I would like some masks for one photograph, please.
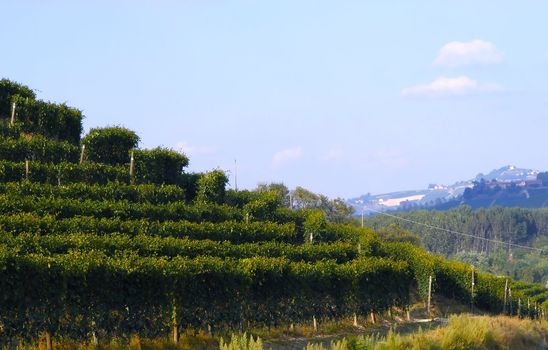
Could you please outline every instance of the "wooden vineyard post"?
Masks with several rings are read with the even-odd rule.
[[[12,104],[11,118],[10,121],[10,125],[12,125],[13,126],[15,122],[15,118],[16,104],[14,101]]]
[[[130,162],[130,170],[129,168],[130,182],[132,184],[134,184],[134,153],[135,152],[131,151]]]
[[[475,278],[475,274],[474,267],[472,264],[471,286],[471,313],[475,312],[474,311],[474,296]]]
[[[371,311],[370,315],[371,323],[374,324],[375,324],[375,316],[373,311]]]
[[[409,307],[406,307],[406,319],[407,321],[411,321],[411,318],[410,311]]]
[[[518,298],[518,305],[517,314],[518,318],[521,318],[521,298]]]
[[[353,315],[353,325],[354,327],[358,327],[358,324],[357,315],[355,312]]]
[[[25,178],[28,179],[29,175],[29,161],[27,158],[25,161]]]
[[[507,307],[508,289],[508,279],[506,279],[504,291],[504,299],[503,310],[503,314],[506,314],[507,312]]]
[[[427,313],[428,317],[431,317],[431,303],[432,285],[432,277],[430,274],[429,278],[428,291],[427,309]]]
[[[317,320],[314,314],[313,319],[313,328],[314,332],[317,332],[318,328],[317,330]]]
[[[177,320],[177,311],[175,301],[173,303],[172,323],[173,342],[174,344],[178,344],[179,340],[179,326]]]
[[[82,164],[84,159],[85,149],[85,144],[82,144],[81,150],[80,159],[79,163]]]

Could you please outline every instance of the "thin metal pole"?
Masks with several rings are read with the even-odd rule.
[[[234,162],[235,166],[235,173],[234,177],[235,181],[235,190],[238,191],[237,178],[237,161],[235,158]]]

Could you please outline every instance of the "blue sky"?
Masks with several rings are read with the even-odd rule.
[[[120,124],[136,131],[142,138],[141,146],[148,148],[160,145],[184,151],[191,159],[190,172],[219,168],[229,170],[233,187],[234,162],[237,158],[239,188],[252,188],[259,182],[280,181],[291,187],[299,185],[332,197],[352,197],[369,192],[376,193],[425,187],[430,183],[452,183],[508,164],[548,171],[548,47],[546,43],[548,2],[540,1],[194,1],[0,1],[3,16],[0,25],[0,75],[37,89],[39,98],[69,104],[85,111],[85,128]]]

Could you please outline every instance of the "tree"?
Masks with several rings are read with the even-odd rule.
[[[321,197],[318,195],[302,187],[298,186],[292,191],[292,195],[293,207],[299,209],[307,209],[316,208],[320,207],[321,201]]]
[[[279,204],[285,207],[290,207],[290,200],[289,189],[282,183],[269,183],[271,184],[263,183],[259,183],[255,191],[259,193],[270,192],[274,192],[278,198]]]
[[[204,204],[209,203],[213,203],[220,204],[224,202],[226,191],[226,185],[228,182],[228,178],[225,172],[219,169],[217,169],[204,174],[198,179],[197,184],[197,193],[196,202]]]

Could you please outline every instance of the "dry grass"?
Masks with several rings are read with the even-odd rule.
[[[537,349],[548,349],[548,322],[542,321],[523,320],[500,316],[496,317],[482,316],[459,315],[450,317],[448,326],[427,332],[417,332],[404,337],[391,333],[381,340],[373,344],[366,339],[357,339],[356,349],[390,350],[403,349],[446,349],[453,350],[468,349],[487,350],[510,349],[514,350]]]

